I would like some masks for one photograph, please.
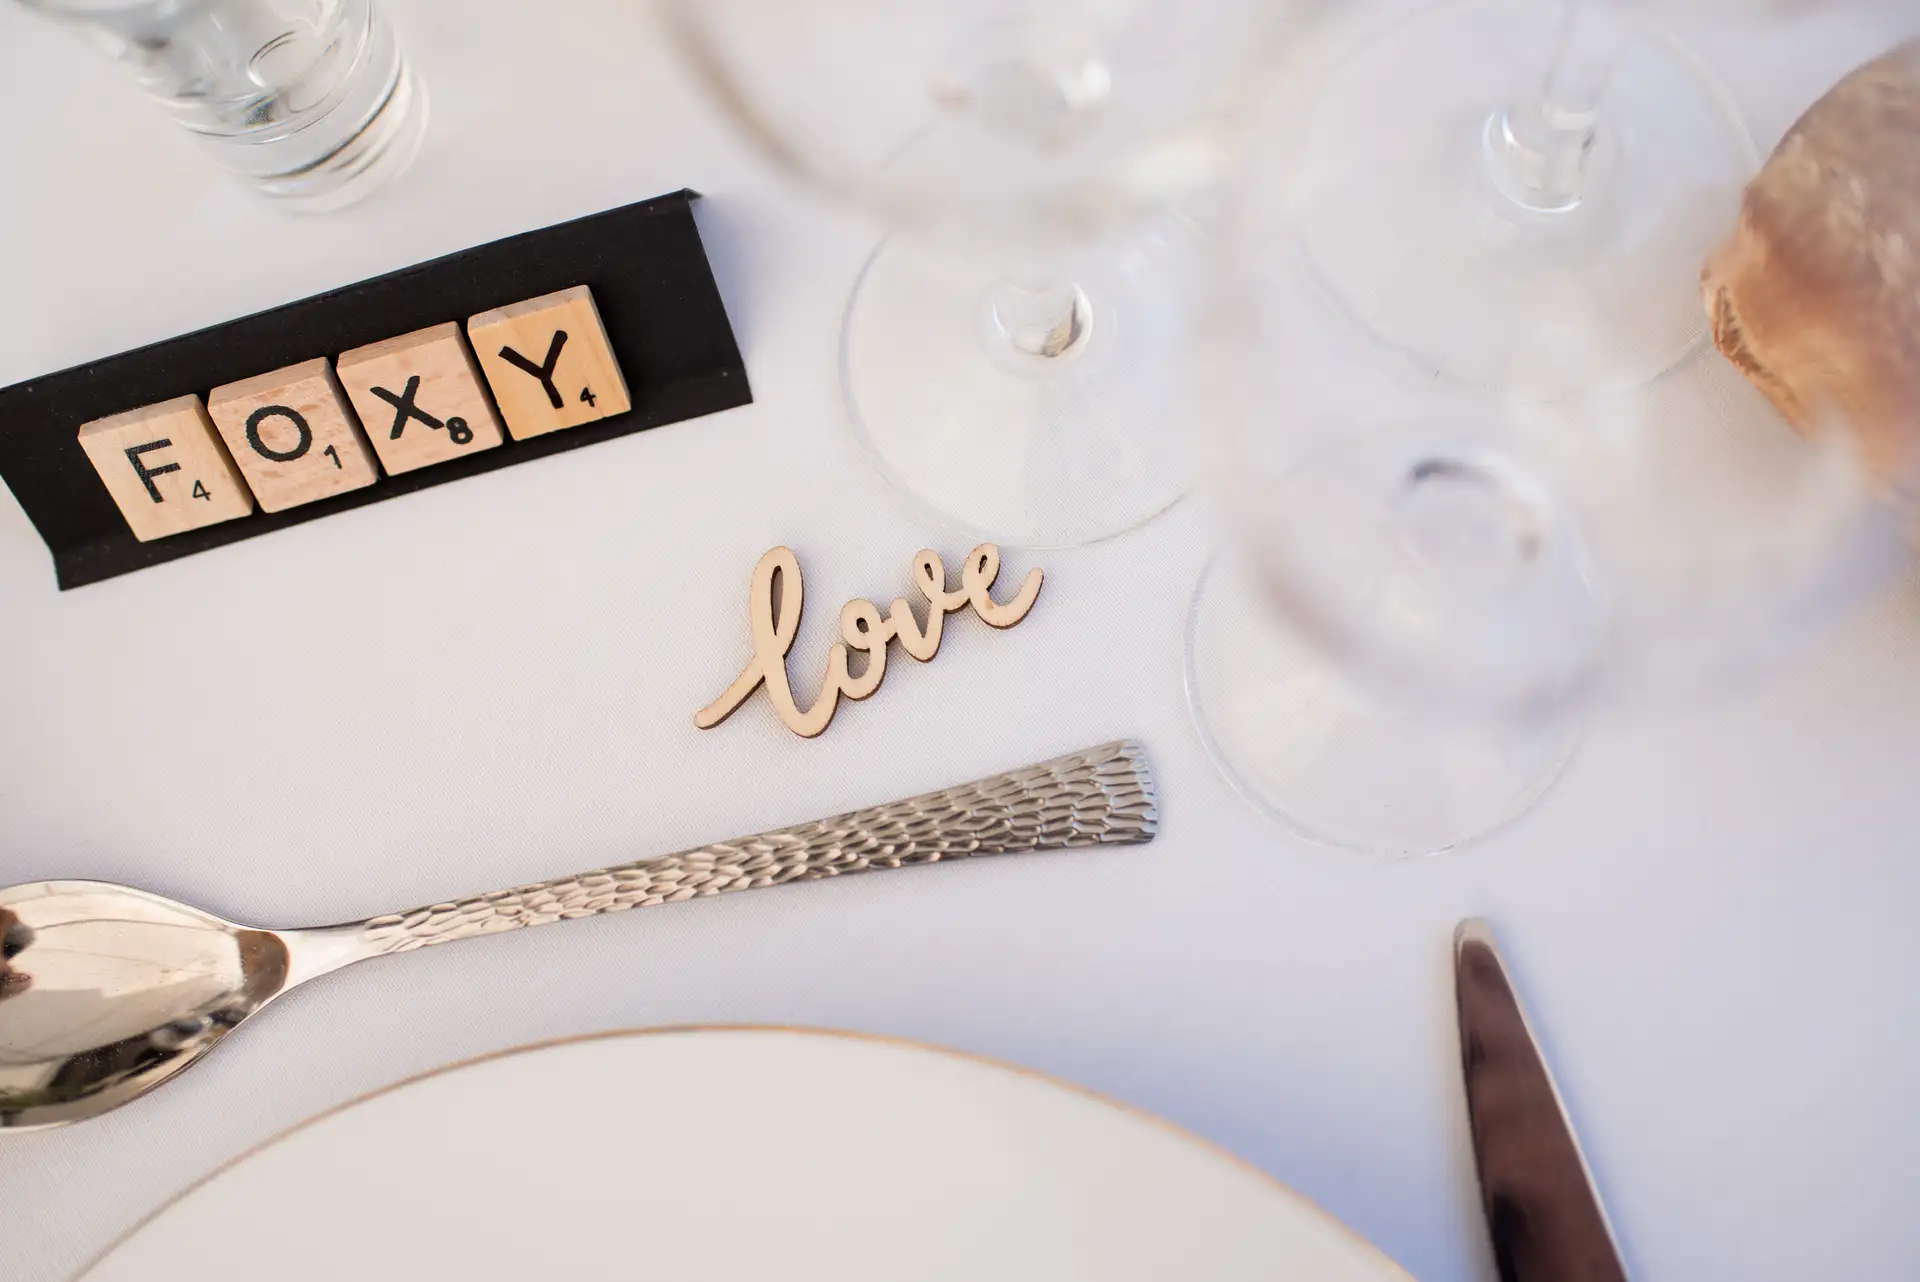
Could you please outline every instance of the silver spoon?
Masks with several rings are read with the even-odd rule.
[[[372,957],[538,924],[800,880],[1002,853],[1150,841],[1157,829],[1157,793],[1140,745],[1123,740],[954,788],[735,841],[340,926],[274,931],[244,927],[151,893],[97,881],[46,881],[0,890],[0,1129],[45,1127],[93,1118],[148,1092],[200,1058],[267,1003],[305,981]]]

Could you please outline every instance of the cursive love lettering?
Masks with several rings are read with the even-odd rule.
[[[755,567],[749,599],[749,625],[754,654],[746,667],[722,695],[695,715],[695,726],[706,730],[727,719],[763,684],[780,720],[796,734],[810,738],[822,733],[834,716],[840,697],[860,701],[875,693],[885,676],[889,642],[896,639],[909,656],[923,663],[932,660],[940,648],[944,616],[970,607],[988,625],[1001,630],[1019,623],[1031,609],[1042,586],[1042,570],[1030,570],[1014,597],[997,602],[989,592],[1000,570],[1000,551],[994,544],[982,544],[969,552],[962,567],[960,590],[946,588],[946,567],[931,549],[917,552],[912,565],[913,583],[928,604],[924,626],[917,620],[906,597],[894,598],[884,616],[873,602],[859,598],[844,605],[839,620],[841,638],[830,649],[820,691],[810,706],[802,710],[792,692],[785,660],[796,638],[803,606],[803,576],[795,554],[783,545],[767,552]],[[854,675],[851,656],[856,651],[865,656],[864,668]]]

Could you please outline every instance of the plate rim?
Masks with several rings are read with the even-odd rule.
[[[1325,1223],[1325,1227],[1377,1258],[1386,1270],[1382,1275],[1415,1282],[1414,1277],[1380,1247],[1319,1204],[1243,1156],[1156,1113],[1047,1072],[980,1053],[900,1035],[817,1026],[745,1022],[695,1023],[622,1027],[536,1040],[483,1052],[402,1077],[325,1108],[253,1144],[201,1174],[140,1217],[90,1257],[70,1277],[69,1282],[84,1282],[107,1258],[183,1201],[232,1169],[304,1131],[363,1104],[420,1083],[489,1062],[577,1044],[709,1032],[781,1034],[825,1040],[865,1043],[935,1055],[1018,1076],[1091,1102],[1148,1125],[1244,1172]]]

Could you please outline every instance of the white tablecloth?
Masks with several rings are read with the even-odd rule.
[[[1043,606],[1012,633],[960,627],[935,664],[906,668],[814,743],[782,731],[762,705],[709,734],[689,720],[738,667],[750,566],[774,542],[799,549],[814,601],[895,594],[918,546],[964,551],[962,538],[925,527],[864,465],[842,423],[833,366],[840,308],[875,229],[786,188],[715,118],[634,3],[389,0],[433,94],[434,127],[422,162],[398,189],[346,215],[290,221],[231,189],[107,66],[25,14],[0,4],[0,385],[181,332],[500,236],[688,185],[750,372],[757,404],[385,503],[69,594],[56,593],[46,551],[15,504],[0,501],[0,884],[62,874],[124,880],[265,925],[338,920],[775,826],[984,774],[1125,733],[1147,741],[1164,777],[1164,836],[1153,846],[861,878],[529,932],[354,969],[289,997],[208,1062],[149,1100],[78,1128],[0,1138],[0,1277],[59,1280],[193,1178],[299,1119],[396,1078],[496,1047],[618,1026],[731,1020],[830,1025],[927,1039],[1035,1066],[1160,1113],[1242,1153],[1365,1233],[1424,1280],[1489,1277],[1455,1062],[1447,942],[1460,915],[1493,917],[1541,1025],[1633,1266],[1646,1278],[1783,1280],[1919,1275],[1920,829],[1920,594],[1908,589],[1837,631],[1781,679],[1715,706],[1598,724],[1558,789],[1512,829],[1460,855],[1413,865],[1352,860],[1297,842],[1244,807],[1212,770],[1190,726],[1179,679],[1185,605],[1213,538],[1197,504],[1105,546],[1050,555]],[[1764,145],[1846,68],[1920,25],[1908,0],[1790,7],[1761,35],[1721,15],[1691,33],[1734,84]],[[816,672],[828,613],[812,618],[795,671]]]

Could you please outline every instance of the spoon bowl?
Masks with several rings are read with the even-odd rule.
[[[290,956],[286,941],[273,932],[249,929],[153,894],[97,881],[46,881],[0,890],[0,1068],[0,1116],[7,1126],[51,1126],[111,1109],[187,1067],[288,986]]]

